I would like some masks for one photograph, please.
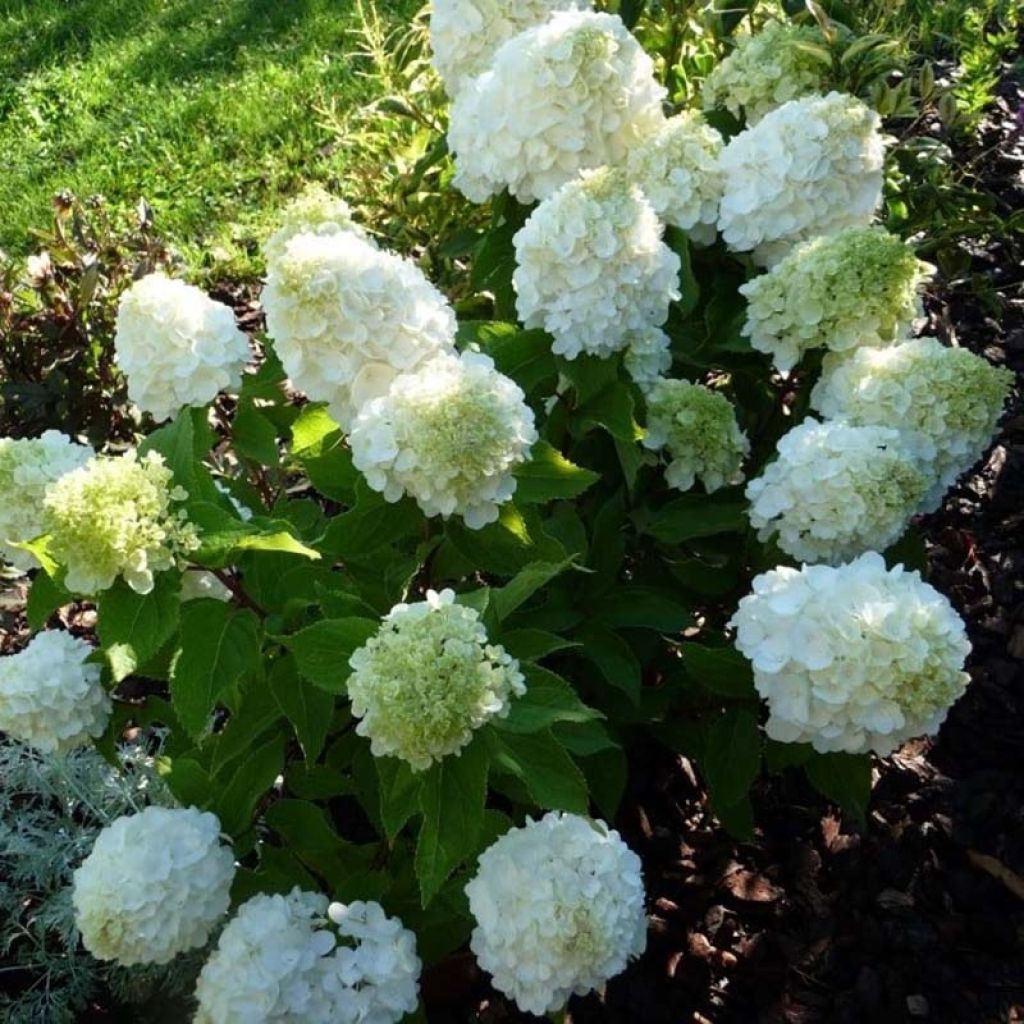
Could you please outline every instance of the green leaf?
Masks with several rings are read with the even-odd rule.
[[[592,662],[599,670],[608,683],[624,692],[635,705],[639,702],[642,685],[642,670],[640,662],[630,646],[621,636],[597,622],[589,621],[577,630],[573,636],[583,644],[579,654]]]
[[[643,430],[636,422],[633,396],[629,385],[617,380],[614,384],[577,410],[583,434],[593,426],[601,427],[618,440],[629,443],[636,442],[644,436]]]
[[[495,728],[505,732],[530,733],[547,729],[557,722],[585,722],[604,717],[600,712],[584,704],[568,682],[551,672],[537,666],[523,665],[522,669],[527,681],[527,689],[524,695],[512,699],[508,716],[494,721]]]
[[[544,532],[538,517],[530,516],[511,504],[505,504],[500,510],[498,521],[478,530],[470,530],[454,518],[446,524],[447,536],[460,554],[480,570],[510,577],[533,562],[563,562],[567,556],[560,544]]]
[[[725,499],[694,494],[687,494],[675,499],[652,514],[642,526],[642,532],[647,534],[666,544],[673,545],[697,538],[716,535],[721,533],[746,532],[748,526],[746,501],[739,499]]]
[[[615,819],[626,787],[627,779],[627,760],[623,750],[617,745],[588,756],[579,758],[578,763],[583,772],[594,801],[605,818],[611,822]]]
[[[191,555],[191,562],[209,568],[224,568],[230,566],[239,556],[250,551],[276,552],[301,556],[313,560],[320,560],[320,553],[304,544],[293,534],[293,527],[288,522],[258,518],[244,522],[217,506],[207,502],[200,502],[189,505],[189,517],[200,529],[201,547]]]
[[[804,765],[813,754],[813,748],[810,744],[792,743],[784,743],[769,739],[765,741],[764,752],[764,757],[767,770],[775,774],[783,772],[786,768]]]
[[[393,757],[374,757],[374,764],[377,771],[381,821],[388,838],[394,839],[411,818],[418,814],[420,809],[420,794],[423,776],[413,772],[407,762]]]
[[[581,494],[600,479],[600,475],[590,470],[577,466],[545,441],[540,441],[533,448],[530,461],[518,467],[514,473],[517,483],[515,495],[517,501],[522,504],[538,504],[557,499],[571,499]]]
[[[666,589],[641,585],[623,585],[612,589],[591,607],[591,611],[600,622],[614,628],[647,628],[666,633],[676,633],[693,622],[693,612]]]
[[[155,655],[174,633],[179,623],[181,605],[180,598],[181,579],[177,573],[168,571],[155,575],[153,590],[148,594],[138,594],[120,579],[100,596],[97,608],[97,634],[104,648],[118,647],[117,655],[111,661],[115,682],[120,681]]]
[[[28,594],[25,615],[30,629],[37,630],[43,628],[53,613],[73,600],[72,595],[47,572],[40,570],[35,575]]]
[[[581,355],[571,361],[560,357],[556,361],[560,374],[569,380],[575,390],[578,406],[584,406],[615,385],[618,381],[619,362],[615,359],[605,359],[590,355]]]
[[[572,565],[571,560],[566,560],[558,563],[540,562],[530,563],[521,570],[503,587],[491,590],[491,605],[500,623],[506,619],[535,593],[553,579]]]
[[[240,454],[264,466],[276,466],[280,460],[277,444],[277,431],[271,420],[250,403],[242,402],[236,412],[232,424],[232,437],[235,448]]]
[[[871,758],[865,754],[858,755],[842,753],[819,754],[815,752],[804,765],[809,780],[817,790],[861,823],[865,820],[871,794]]]
[[[509,654],[521,661],[537,661],[555,652],[580,647],[579,643],[538,628],[528,628],[504,631],[500,634],[500,642]]]
[[[736,804],[746,797],[760,770],[762,740],[755,715],[746,709],[731,709],[716,720],[710,730],[703,761],[701,766],[717,806],[726,807]]]
[[[273,785],[284,765],[285,755],[285,745],[283,737],[275,735],[240,761],[231,779],[221,791],[216,804],[216,813],[225,832],[235,838],[250,826],[258,801]]]
[[[483,822],[488,770],[487,750],[479,737],[457,755],[450,756],[431,766],[423,778],[420,793],[420,806],[423,818],[415,855],[415,870],[420,884],[422,905],[427,906],[456,867],[475,853],[478,836]]]
[[[562,810],[584,815],[588,813],[589,805],[586,780],[570,756],[549,730],[525,734],[492,731],[488,733],[490,743],[492,764],[496,769],[508,773],[523,783],[538,806],[543,809]]]
[[[708,691],[730,698],[756,698],[752,668],[748,660],[733,647],[714,648],[691,642],[682,645],[681,650],[684,665],[689,676]]]
[[[323,748],[334,710],[335,698],[333,694],[310,684],[300,676],[293,657],[284,657],[275,663],[268,676],[268,685],[280,710],[292,725],[306,761],[310,763],[315,762]]]
[[[339,695],[345,693],[347,680],[351,672],[349,661],[352,654],[377,632],[379,625],[377,621],[360,618],[324,619],[292,635],[278,638],[296,657],[299,671],[304,677],[328,693]]]
[[[262,678],[257,677],[242,683],[231,697],[231,715],[217,734],[206,741],[204,748],[210,750],[210,771],[216,775],[228,764],[242,754],[251,752],[252,746],[270,726],[280,721],[280,709],[270,689]]]
[[[557,369],[551,349],[552,338],[542,330],[521,330],[511,322],[467,321],[459,324],[457,339],[461,349],[475,343],[494,360],[496,369],[514,380],[528,395],[546,383],[553,384],[557,376]]]
[[[207,809],[216,791],[206,771],[194,758],[161,756],[157,758],[155,766],[158,774],[176,799],[183,806],[194,806],[201,809]]]
[[[174,478],[175,483],[186,490],[191,501],[217,501],[222,499],[202,461],[211,448],[215,439],[213,431],[208,422],[206,407],[196,408],[185,407],[172,422],[161,427],[149,434],[140,444],[138,449],[140,456],[154,450],[162,455]]]
[[[387,503],[383,497],[373,491],[360,479],[355,487],[357,498],[356,505],[349,511],[332,519],[322,542],[323,549],[341,560],[363,557],[397,541],[420,534],[424,518],[413,501],[407,498],[395,503]]]
[[[351,505],[355,499],[355,490],[358,474],[352,463],[351,451],[344,445],[344,438],[339,426],[329,415],[322,404],[305,406],[292,426],[292,454],[300,463],[317,491],[330,499]]]
[[[259,670],[260,662],[259,624],[254,614],[247,610],[236,611],[218,600],[205,599],[190,602],[182,607],[179,649],[171,669],[171,684],[172,704],[182,724],[193,737],[200,737],[206,730],[210,716],[219,697],[242,678]]]

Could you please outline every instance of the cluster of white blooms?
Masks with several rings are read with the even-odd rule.
[[[396,919],[388,918],[377,903],[329,904],[325,895],[293,889],[288,895],[256,895],[243,904],[221,935],[216,948],[200,974],[196,991],[199,1007],[194,1024],[237,1024],[244,1021],[274,1024],[393,1024],[417,1007],[420,961],[416,954],[415,936]],[[338,936],[356,941],[354,946],[338,940]]]
[[[96,456],[83,466],[64,475],[46,490],[43,502],[51,556],[66,569],[65,585],[72,592],[92,596],[112,586],[118,576],[122,576],[132,589],[143,594],[152,591],[155,572],[171,568],[181,556],[199,547],[197,531],[173,505],[188,497],[181,488],[172,487],[172,473],[158,453],[151,451],[141,458],[133,450],[119,457]]]
[[[495,369],[492,359],[478,352],[468,351],[459,355],[439,354],[411,372],[398,376],[385,396],[366,402],[357,416],[350,437],[354,463],[374,490],[381,492],[388,501],[397,501],[404,493],[414,498],[426,516],[459,514],[470,529],[478,529],[498,518],[500,505],[511,498],[517,486],[511,471],[526,459],[537,438],[533,415],[518,384]]]
[[[661,379],[650,388],[646,395],[648,415],[644,446],[652,450],[666,449],[670,459],[665,475],[670,486],[682,491],[689,490],[699,477],[709,494],[727,484],[736,484],[743,480],[742,463],[750,449],[749,441],[738,426],[733,406],[725,396],[702,385],[682,380]]]
[[[198,288],[156,272],[138,280],[122,295],[117,312],[115,343],[116,360],[127,379],[129,399],[159,422],[175,415],[182,406],[204,406],[222,390],[238,390],[243,369],[251,355],[246,335],[238,329],[232,308],[209,297]]]
[[[883,425],[900,430],[906,442],[931,469],[934,484],[924,503],[929,511],[938,506],[945,491],[976,462],[991,439],[1013,381],[1013,374],[966,350],[945,346],[935,338],[925,337],[883,349],[860,349],[845,359],[830,362],[812,394],[812,405],[826,417],[841,418],[858,425]]]
[[[754,251],[754,259],[767,266],[785,256],[794,243],[819,235],[833,233],[843,228],[870,223],[881,199],[884,146],[879,115],[854,97],[836,92],[789,101],[728,142],[718,161],[725,185],[720,207],[719,229],[731,250]]]
[[[519,317],[528,328],[540,327],[554,335],[553,351],[571,360],[584,353],[605,357],[627,346],[630,334],[666,322],[671,301],[678,298],[679,257],[662,241],[662,226],[643,193],[619,170],[603,169],[584,173],[542,202],[514,238],[517,266],[513,276]]]
[[[0,731],[45,753],[62,752],[84,744],[104,732],[110,713],[110,700],[100,681],[101,671],[98,665],[84,663],[93,650],[89,644],[62,631],[55,630],[38,633],[20,652],[0,658]]]
[[[648,326],[627,334],[624,361],[625,368],[635,383],[645,391],[666,373],[672,367],[671,339],[660,327]]]
[[[684,229],[694,242],[706,244],[714,240],[722,188],[718,162],[723,146],[722,136],[696,112],[684,111],[665,121],[659,129],[630,151],[626,164],[630,178],[639,185],[658,216],[666,223]]]
[[[199,810],[150,806],[138,813],[117,818],[100,832],[90,854],[74,873],[72,898],[76,923],[86,949],[100,960],[113,960],[124,966],[167,963],[180,953],[204,945],[220,918],[227,912],[235,869],[232,851],[220,842],[220,824],[216,816]]]
[[[274,347],[293,383],[313,400],[327,402],[331,416],[347,431],[363,403],[384,394],[397,375],[415,368],[432,355],[453,348],[456,327],[454,313],[445,299],[413,262],[381,250],[351,231],[328,234],[300,234],[289,240],[279,258],[270,261],[262,301]]]
[[[935,269],[917,258],[904,242],[879,227],[854,227],[799,244],[779,264],[739,288],[749,302],[743,331],[755,349],[770,354],[779,370],[790,371],[808,350],[822,348],[835,352],[847,352],[858,347],[888,345],[905,333],[914,317],[922,314],[920,291]]]
[[[475,77],[486,71],[495,53],[502,44],[528,28],[541,24],[557,11],[591,8],[591,0],[434,0],[430,20],[430,36],[433,65],[443,80],[449,95],[454,96]]]
[[[506,717],[512,698],[525,693],[525,682],[517,662],[499,645],[490,644],[476,609],[454,603],[453,590],[428,591],[426,601],[395,606],[384,619],[378,633],[351,655],[350,664],[354,671],[347,682],[354,716],[361,719],[356,732],[370,738],[373,755],[398,757],[419,771],[468,745],[475,730],[493,717]]]
[[[546,23],[531,27],[505,42],[496,53],[488,70],[461,88],[452,106],[448,142],[456,160],[455,184],[471,201],[482,202],[506,188],[524,204],[545,198],[584,169],[621,164],[636,145],[660,126],[665,89],[655,80],[653,62],[617,16],[572,9],[555,13]]]
[[[935,733],[970,679],[962,669],[970,648],[963,623],[944,596],[901,565],[889,570],[881,556],[872,551],[842,566],[781,567],[755,578],[752,593],[742,600],[731,624],[737,631],[736,646],[752,662],[757,690],[768,703],[767,735],[780,742],[810,742],[817,751],[873,752],[884,757],[912,737]]]
[[[759,477],[750,481],[746,488],[750,520],[761,540],[775,539],[782,550],[798,560],[836,564],[869,550],[883,550],[899,538],[912,515],[916,513],[932,481],[897,431],[882,426],[853,426],[840,421],[818,422],[810,418],[779,439],[776,458]]]
[[[550,813],[540,820],[509,831],[480,856],[477,875],[465,888],[476,924],[470,945],[482,968],[492,975],[495,988],[512,998],[521,1010],[539,1015],[561,1009],[573,994],[586,994],[619,973],[646,948],[645,893],[640,860],[607,825],[570,814]]]
[[[8,542],[26,543],[42,535],[46,530],[42,502],[46,489],[63,475],[85,464],[93,453],[90,448],[75,443],[58,431],[50,430],[35,439],[0,438],[0,557],[24,571],[39,565],[36,558],[28,552],[14,547]]]
[[[821,91],[829,68],[827,56],[820,51],[824,44],[820,31],[816,27],[773,21],[766,24],[761,31],[742,38],[734,50],[711,71],[703,85],[702,100],[705,111],[724,107],[738,118],[744,116],[748,125],[753,125],[772,110],[791,100]]]
[[[291,240],[300,234],[329,235],[345,232],[352,232],[374,244],[362,227],[355,222],[349,204],[342,199],[333,195],[320,185],[315,184],[309,186],[285,206],[278,216],[276,229],[263,244],[263,254],[268,265],[282,259]]]

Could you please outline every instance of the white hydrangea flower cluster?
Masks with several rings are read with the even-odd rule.
[[[138,813],[117,818],[100,832],[90,854],[74,873],[72,898],[76,923],[86,949],[98,959],[115,961],[124,966],[167,963],[180,953],[204,945],[220,918],[227,912],[235,869],[232,851],[220,842],[220,823],[215,815],[197,810],[150,806]]]
[[[853,96],[832,92],[825,96],[813,96],[788,102],[767,114],[760,122],[737,135],[725,147],[719,161],[724,187],[718,227],[731,250],[752,251],[756,261],[769,266],[785,256],[795,243],[847,227],[870,223],[881,200],[884,147],[879,115]]]
[[[750,520],[761,540],[775,539],[782,550],[799,561],[836,564],[870,550],[884,550],[899,538],[912,515],[916,513],[932,481],[896,430],[880,426],[855,426],[839,421],[818,422],[809,418],[779,439],[776,460],[746,486]]]
[[[495,369],[492,359],[480,353],[468,351],[459,355],[439,354],[412,372],[397,377],[386,395],[368,402],[360,411],[349,437],[355,466],[363,473],[369,486],[393,503],[406,494],[414,498],[426,516],[458,514],[470,529],[478,529],[498,518],[500,505],[513,497],[517,483],[511,472],[526,459],[538,436],[534,426],[534,417],[518,384]]]
[[[65,586],[73,593],[94,595],[111,587],[119,575],[140,595],[151,592],[155,573],[173,567],[179,558],[199,547],[198,532],[174,506],[188,497],[180,487],[172,487],[172,473],[158,453],[152,451],[140,458],[134,450],[118,457],[94,456],[87,464],[64,475],[46,490],[43,502],[50,554],[66,569]]]
[[[703,84],[702,103],[705,110],[725,108],[737,118],[745,117],[748,126],[756,123],[772,110],[791,100],[821,91],[830,67],[828,61],[808,47],[820,48],[825,45],[819,29],[771,20],[758,32],[742,38],[734,50],[712,70]]]
[[[645,139],[629,153],[626,164],[630,179],[638,184],[662,221],[685,230],[693,241],[700,244],[710,244],[715,238],[722,188],[718,162],[723,146],[722,136],[696,112],[684,111],[665,121],[660,129]]]
[[[294,385],[314,400],[327,402],[330,415],[348,431],[359,409],[364,403],[385,393],[397,374],[413,370],[436,353],[453,349],[456,327],[454,313],[444,297],[413,262],[379,249],[350,230],[326,234],[298,234],[287,243],[280,257],[270,261],[262,301],[274,347]]]
[[[970,680],[962,668],[970,649],[963,623],[945,597],[903,566],[887,569],[882,556],[870,551],[852,562],[834,568],[825,566],[781,567],[755,578],[752,593],[743,599],[730,625],[737,630],[736,647],[752,662],[757,690],[768,704],[767,736],[782,742],[810,742],[818,752],[873,752],[884,757],[913,737],[934,734]]]
[[[562,11],[506,41],[496,52],[488,70],[462,87],[452,105],[448,141],[456,161],[455,185],[473,202],[482,202],[506,188],[524,205],[547,197],[583,170],[622,164],[632,149],[662,124],[665,90],[655,79],[653,62],[617,16],[580,10]]]
[[[660,379],[647,393],[647,433],[643,440],[644,446],[655,451],[666,449],[670,459],[665,475],[670,486],[682,491],[689,490],[699,477],[709,494],[728,484],[737,484],[743,480],[742,462],[750,450],[749,441],[738,426],[733,406],[725,396],[702,385],[682,380]]]
[[[624,366],[632,379],[644,392],[672,368],[671,338],[660,328],[649,325],[627,334],[624,358]]]
[[[251,355],[246,335],[238,329],[232,308],[207,296],[201,289],[159,273],[152,273],[135,282],[121,297],[116,320],[115,359],[127,378],[129,399],[159,422],[175,415],[182,406],[204,406],[221,391],[239,389],[243,370]]]
[[[501,45],[526,29],[544,23],[556,11],[583,9],[592,7],[590,0],[434,0],[430,20],[430,35],[433,65],[443,80],[449,95],[455,96],[475,77],[486,71],[494,55]]]
[[[743,333],[757,350],[771,355],[777,368],[789,372],[809,349],[825,348],[833,352],[846,352],[859,347],[889,345],[905,333],[914,318],[922,314],[921,290],[935,269],[917,258],[904,242],[879,227],[854,227],[804,242],[771,269],[739,288],[749,302]]]
[[[994,432],[1013,381],[1012,371],[994,366],[965,349],[949,347],[929,336],[882,349],[861,348],[843,360],[826,361],[825,372],[812,393],[812,406],[828,418],[841,418],[856,425],[882,425],[899,430],[907,443],[930,469],[935,483],[925,500],[926,510],[937,508],[946,490],[978,460]]]
[[[648,201],[622,171],[605,169],[583,173],[540,204],[514,238],[517,265],[513,276],[518,315],[528,328],[542,328],[554,336],[553,351],[571,360],[584,353],[605,357],[626,347],[630,334],[665,323],[671,302],[678,297],[679,258],[662,240],[662,227]]]
[[[20,652],[0,658],[0,731],[44,753],[65,752],[103,734],[110,714],[110,700],[100,681],[100,666],[84,662],[93,651],[89,644],[63,631],[41,631]]]
[[[550,813],[540,820],[509,831],[481,855],[476,876],[465,888],[476,924],[470,946],[482,968],[491,974],[496,988],[513,999],[522,1011],[540,1015],[561,1009],[573,994],[586,994],[616,975],[646,949],[645,893],[640,860],[608,825],[570,814]]]
[[[525,681],[518,664],[500,645],[491,645],[476,609],[454,603],[455,593],[448,589],[441,592],[428,591],[426,601],[396,605],[383,620],[379,631],[350,657],[353,673],[347,681],[353,716],[360,718],[356,733],[369,738],[374,756],[395,756],[407,762],[417,772],[449,755],[460,752],[471,740],[474,731],[490,719],[506,717],[512,699],[525,693]]]
[[[325,895],[293,889],[288,895],[256,895],[243,904],[221,935],[216,948],[200,974],[196,991],[199,1007],[194,1024],[238,1024],[243,1021],[276,1024],[393,1024],[417,1007],[420,961],[416,954],[415,936],[396,919],[388,918],[377,903],[329,904]],[[337,939],[356,939],[355,946]]]
[[[8,543],[26,543],[42,535],[46,529],[42,501],[47,488],[63,475],[84,465],[94,453],[89,447],[75,443],[58,431],[48,430],[37,439],[0,438],[0,556],[18,569],[26,570],[39,566],[35,556]]]
[[[354,219],[350,205],[339,197],[334,196],[320,184],[309,185],[285,206],[278,216],[276,229],[263,244],[263,252],[267,264],[275,263],[284,258],[288,243],[300,234],[329,235],[345,232],[352,232],[374,244],[365,231]]]

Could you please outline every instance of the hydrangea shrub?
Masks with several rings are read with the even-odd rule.
[[[434,138],[421,163],[484,208],[451,244],[458,280],[436,287],[426,249],[399,254],[365,228],[360,209],[317,187],[288,205],[265,245],[264,332],[245,340],[222,308],[176,278],[144,278],[125,295],[116,344],[134,398],[164,423],[126,449],[80,452],[68,438],[0,443],[2,549],[34,574],[26,616],[36,631],[72,600],[95,607],[97,628],[88,643],[49,628],[0,665],[0,728],[43,751],[95,740],[104,751],[136,727],[162,736],[159,770],[178,807],[148,809],[110,823],[76,873],[72,896],[85,949],[111,962],[161,964],[193,949],[206,961],[196,988],[197,1021],[398,1020],[417,1007],[420,972],[466,944],[499,991],[528,1013],[555,1012],[627,968],[647,944],[642,867],[614,825],[635,744],[657,742],[696,761],[722,824],[741,837],[757,828],[748,792],[763,768],[792,767],[851,813],[863,815],[870,790],[870,758],[937,729],[967,683],[964,623],[917,571],[914,524],[985,452],[1011,385],[1006,372],[933,339],[911,339],[931,271],[909,244],[874,225],[886,159],[881,117],[861,98],[831,90],[801,25],[742,43],[704,92],[669,96],[656,63],[622,19],[578,3],[437,0],[434,59],[452,98],[447,136]],[[745,67],[774,100],[764,112],[740,89]],[[715,116],[719,96],[745,114],[746,124]]]

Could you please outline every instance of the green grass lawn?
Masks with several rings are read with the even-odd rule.
[[[15,256],[27,252],[31,229],[48,223],[51,194],[64,187],[84,196],[99,191],[113,203],[133,203],[143,195],[156,210],[158,228],[180,248],[193,268],[227,275],[254,272],[254,244],[281,196],[293,192],[306,180],[339,181],[345,176],[346,153],[319,124],[315,108],[331,99],[355,105],[366,100],[368,87],[352,57],[359,14],[356,0],[0,0],[0,247]],[[396,19],[410,17],[418,0],[379,0],[380,11]]]

